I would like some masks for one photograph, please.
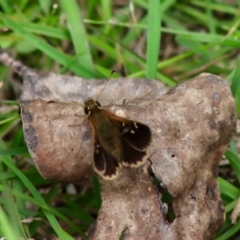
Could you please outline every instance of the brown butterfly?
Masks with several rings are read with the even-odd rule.
[[[84,110],[87,115],[92,130],[94,141],[94,154],[93,167],[96,172],[106,180],[111,180],[117,177],[119,170],[121,166],[132,167],[138,167],[144,164],[148,156],[147,153],[147,148],[151,141],[151,132],[149,127],[141,123],[120,117],[102,108],[99,102],[89,98],[84,103],[85,105]]]

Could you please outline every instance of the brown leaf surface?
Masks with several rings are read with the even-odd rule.
[[[103,91],[99,100],[107,109],[116,114],[123,114],[128,118],[148,124],[152,131],[153,139],[150,148],[152,155],[144,167],[136,169],[123,168],[118,178],[112,182],[101,180],[102,190],[102,205],[96,223],[89,229],[89,238],[93,240],[98,239],[118,239],[125,228],[125,240],[146,239],[211,239],[224,221],[224,211],[220,196],[217,182],[218,164],[236,128],[236,117],[234,101],[227,83],[219,77],[209,74],[202,74],[192,80],[181,84],[165,94],[166,90],[159,82],[140,79],[119,79],[109,82]],[[92,165],[92,153],[91,132],[81,104],[87,97],[97,98],[104,85],[104,81],[87,81],[81,78],[62,76],[51,73],[47,74],[39,74],[32,70],[27,68],[23,71],[15,62],[7,65],[15,66],[24,79],[24,85],[21,108],[26,142],[37,167],[43,176],[56,180],[76,182],[89,175],[93,174]],[[154,186],[147,170],[150,166],[153,172],[173,197],[172,203],[176,217],[172,223],[168,222],[166,216],[166,209],[160,194]],[[80,124],[74,128],[68,125]],[[48,101],[61,101],[61,103]]]

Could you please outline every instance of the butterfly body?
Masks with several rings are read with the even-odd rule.
[[[141,123],[124,118],[118,116],[102,108],[100,104],[92,99],[88,99],[84,102],[85,106],[84,111],[88,116],[88,118],[92,131],[94,139],[94,155],[93,166],[95,171],[105,179],[111,180],[117,177],[119,170],[121,166],[134,167],[142,166],[147,158],[147,153],[146,149],[150,143],[151,139],[151,132],[148,126]]]

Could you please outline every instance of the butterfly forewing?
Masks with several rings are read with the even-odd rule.
[[[132,121],[128,119],[117,116],[111,113],[111,117],[110,119],[113,125],[118,128],[118,130],[121,134],[121,138],[122,158],[121,160],[124,166],[133,167],[138,167],[144,164],[147,158],[147,152],[146,150],[151,141],[151,131],[149,127],[148,126],[138,122]]]
[[[122,128],[122,134],[124,139],[135,148],[141,150],[145,150],[148,146],[150,144],[151,138],[151,132],[149,127],[143,124],[142,123],[129,121],[128,123],[126,122]]]
[[[146,159],[147,159],[147,153],[146,151],[142,151],[135,148],[126,141],[123,138],[122,145],[122,162],[123,166],[132,167],[138,167],[144,164]]]
[[[146,125],[139,122],[128,120],[130,119],[123,118],[113,114],[109,112],[111,123],[116,126],[121,133],[124,139],[135,148],[141,150],[145,150],[149,145],[151,141],[151,132],[150,128]]]

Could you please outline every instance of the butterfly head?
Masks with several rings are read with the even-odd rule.
[[[85,101],[84,102],[84,110],[85,114],[89,116],[91,113],[91,111],[102,109],[102,108],[99,102],[94,100],[91,98],[90,98]]]

